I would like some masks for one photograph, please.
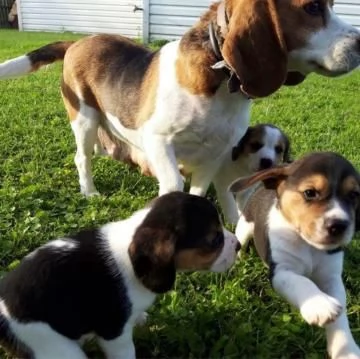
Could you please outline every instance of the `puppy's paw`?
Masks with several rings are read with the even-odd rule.
[[[135,323],[136,326],[141,326],[145,325],[146,322],[148,317],[149,316],[147,312],[143,312],[136,318]]]
[[[343,346],[340,348],[329,348],[329,353],[331,358],[334,359],[360,359],[360,349],[358,345],[353,341],[347,345]]]
[[[301,306],[300,310],[301,314],[306,321],[311,325],[316,325],[321,327],[335,320],[339,316],[343,309],[341,304],[334,298],[323,293],[315,296],[308,300]]]

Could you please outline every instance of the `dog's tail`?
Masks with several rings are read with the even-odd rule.
[[[36,71],[43,66],[50,64],[56,61],[63,60],[66,52],[68,49],[75,41],[63,41],[51,43],[28,53],[28,54],[17,57],[4,62],[0,64],[0,79],[5,79],[19,76],[27,74]]]

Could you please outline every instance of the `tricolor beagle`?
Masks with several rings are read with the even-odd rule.
[[[309,324],[325,326],[327,338],[327,348],[331,358],[360,359],[360,349],[354,340],[350,330],[346,313],[346,296],[342,276],[344,252],[343,247],[350,242],[357,227],[360,198],[360,175],[346,159],[336,153],[325,152],[309,154],[287,166],[273,168],[261,171],[249,177],[240,179],[231,185],[230,190],[236,192],[262,180],[264,186],[259,186],[249,199],[236,228],[236,234],[241,244],[245,247],[252,236],[259,255],[270,268],[270,277],[273,288],[290,303],[300,310],[302,316]]]
[[[87,37],[76,42],[65,42],[53,43],[19,57],[0,64],[0,78],[15,76],[35,71],[44,65],[64,59],[63,77],[61,88],[65,106],[69,115],[77,146],[75,160],[78,171],[81,190],[86,196],[97,193],[92,177],[91,157],[97,136],[97,129],[100,124],[114,136],[130,144],[133,151],[141,150],[159,182],[159,193],[163,194],[175,190],[182,190],[184,185],[179,166],[192,175],[190,193],[203,195],[223,161],[224,157],[245,133],[249,124],[250,98],[269,96],[284,84],[294,85],[303,81],[306,75],[313,72],[326,76],[338,76],[349,72],[360,64],[360,31],[345,23],[333,12],[331,0],[224,0],[212,5],[196,24],[183,35],[181,40],[168,43],[158,51],[153,52],[121,36],[100,35]]]
[[[16,269],[6,275],[0,282],[0,344],[13,351],[21,358],[50,359],[67,359],[86,358],[78,342],[85,335],[94,333],[108,358],[135,358],[135,350],[132,338],[132,329],[136,321],[153,302],[157,293],[163,293],[173,288],[176,271],[208,271],[219,272],[227,270],[235,261],[240,245],[233,234],[224,229],[214,206],[204,198],[180,192],[174,192],[157,198],[148,206],[122,221],[110,223],[98,229],[88,230],[49,242],[25,257]]]

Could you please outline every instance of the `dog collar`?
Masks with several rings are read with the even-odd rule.
[[[339,246],[339,247],[329,250],[326,251],[328,255],[329,254],[335,254],[339,252],[344,251],[344,247],[343,246]]]
[[[215,28],[215,25],[213,21],[210,22],[208,28],[209,32],[209,36],[211,47],[216,57],[217,61],[211,68],[215,70],[221,70],[225,73],[228,78],[227,86],[230,93],[232,93],[240,91],[245,97],[250,98],[240,89],[241,81],[237,76],[232,68],[227,64],[222,55],[221,50],[223,40],[228,32],[228,25],[229,21],[227,13],[225,7],[223,0],[219,5],[217,11],[217,18],[216,25],[219,27],[221,36],[219,37]]]

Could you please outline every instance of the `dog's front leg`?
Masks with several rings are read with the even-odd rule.
[[[200,196],[205,196],[208,189],[215,175],[219,168],[220,164],[220,160],[215,160],[205,164],[193,170],[191,177],[190,192],[192,194]]]
[[[135,359],[136,357],[135,348],[132,337],[132,325],[128,322],[125,327],[122,333],[119,337],[109,340],[99,339],[99,343],[104,352],[107,359]]]
[[[143,136],[143,146],[146,156],[154,171],[159,183],[159,196],[174,191],[183,191],[184,185],[183,179],[179,171],[174,149],[173,146],[167,136],[158,135],[153,133],[149,130],[145,130]]]
[[[222,210],[227,221],[232,224],[237,224],[239,216],[235,199],[234,194],[229,192],[228,189],[229,183],[222,178],[221,171],[218,171],[213,180],[213,182],[216,192],[219,203]]]
[[[340,302],[344,309],[339,317],[333,322],[326,325],[327,345],[329,355],[334,359],[360,359],[360,350],[353,337],[350,329],[345,308],[346,308],[346,294],[342,279],[341,275],[335,275],[329,278],[325,281],[322,280],[320,286],[323,291],[335,298]]]
[[[334,321],[340,314],[343,308],[339,301],[323,292],[317,287],[313,281],[286,268],[278,268],[275,266],[272,280],[272,284],[275,290],[285,298],[290,303],[300,309],[301,315],[309,324],[313,325],[324,326],[324,325]]]

